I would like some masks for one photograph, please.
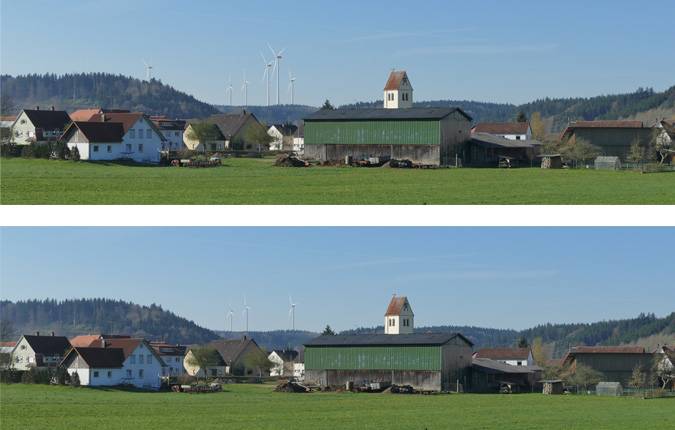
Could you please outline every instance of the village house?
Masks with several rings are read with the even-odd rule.
[[[656,136],[655,141],[657,148],[667,148],[669,151],[663,151],[659,156],[659,161],[666,164],[674,162],[673,161],[675,150],[675,119],[671,120],[665,120],[657,121],[653,128],[658,135]]]
[[[524,348],[480,348],[474,353],[473,357],[479,359],[489,359],[515,366],[532,366],[534,365],[532,352],[530,347]]]
[[[387,99],[386,94],[394,94],[395,104],[386,104],[384,109],[346,109],[320,110],[307,116],[304,120],[305,155],[320,160],[344,161],[347,156],[357,158],[362,156],[409,160],[415,163],[427,165],[461,165],[467,155],[467,144],[471,139],[471,117],[457,107],[412,108],[412,86],[409,92],[395,89],[385,91],[385,103]],[[396,75],[388,81],[399,79]],[[391,72],[397,74],[406,72]]]
[[[472,130],[472,133],[483,133],[498,137],[500,137],[511,140],[532,140],[532,132],[529,121],[522,122],[480,122],[475,125]]]
[[[293,350],[285,349],[283,350],[273,350],[268,357],[274,364],[270,371],[270,376],[294,376],[294,359],[298,357],[298,352]]]
[[[217,125],[207,123],[203,126],[212,128],[212,133],[214,139],[203,141],[191,138],[193,131],[193,125],[189,123],[183,135],[183,143],[184,147],[190,150],[203,152],[205,149],[209,151],[222,151],[229,148],[229,142],[221,132]]]
[[[304,153],[304,122],[301,122],[297,129],[293,135],[293,151],[297,153]]]
[[[81,385],[100,386],[118,385],[123,384],[143,388],[158,389],[161,384],[161,378],[165,364],[161,358],[145,339],[135,338],[118,338],[114,339],[100,339],[93,342],[87,347],[74,347],[62,361],[60,365],[66,367],[69,374],[78,373]]]
[[[212,341],[207,345],[217,350],[220,355],[227,366],[226,371],[227,374],[236,374],[242,371],[245,376],[254,369],[249,368],[246,363],[246,357],[253,351],[260,348],[254,340],[243,335],[241,339],[224,339]]]
[[[149,118],[165,139],[162,149],[165,150],[176,151],[182,149],[184,140],[184,133],[186,126],[186,121],[177,119],[173,120],[162,116],[150,116]]]
[[[466,164],[477,165],[487,164],[498,165],[501,167],[518,167],[519,163],[527,162],[532,162],[536,156],[540,153],[541,142],[529,139],[512,139],[482,132],[472,132],[471,139],[466,155]]]
[[[53,106],[48,110],[41,110],[39,106],[35,106],[35,110],[23,109],[16,118],[12,126],[11,131],[15,143],[24,145],[33,142],[39,143],[50,141],[56,142],[62,135],[66,126],[71,122],[70,117],[66,111],[56,111]]]
[[[31,368],[40,368],[55,367],[61,362],[67,351],[71,348],[71,344],[65,336],[55,336],[53,331],[50,336],[41,336],[37,331],[35,335],[22,335],[14,347],[11,354],[14,369],[19,370],[27,370]]]
[[[184,359],[184,365],[185,373],[194,377],[201,378],[206,376],[211,377],[222,377],[228,374],[229,367],[219,354],[218,355],[219,362],[205,369],[201,368],[200,366],[191,364],[194,355],[192,350],[189,349]]]
[[[298,127],[291,124],[276,124],[268,127],[268,134],[274,138],[274,141],[270,145],[270,150],[287,151],[293,149],[293,136],[297,131]]]
[[[657,376],[659,379],[660,386],[665,389],[673,389],[675,386],[675,345],[667,346],[659,346],[655,352],[658,361],[656,365]]]
[[[184,372],[184,362],[187,346],[173,345],[162,342],[150,342],[150,345],[162,359],[166,366],[162,369],[163,371],[162,376],[181,376]]]
[[[74,121],[64,133],[61,139],[72,149],[77,147],[82,160],[130,160],[147,163],[157,163],[161,155],[162,146],[166,140],[148,117],[142,113],[106,113],[93,115],[87,122]]]
[[[233,142],[236,140],[240,140],[244,145],[243,149],[250,149],[255,142],[248,142],[245,137],[248,129],[251,126],[259,123],[256,117],[251,113],[243,110],[238,114],[215,114],[210,116],[207,121],[212,122],[217,125],[227,142],[226,144],[226,148],[232,148]]]
[[[293,361],[293,376],[298,380],[305,380],[305,363],[304,358],[305,352],[304,346]]]
[[[471,369],[471,388],[474,390],[497,390],[504,384],[508,384],[510,392],[523,388],[530,388],[535,386],[540,380],[544,369],[540,366],[528,365],[514,365],[488,358],[475,358],[474,354]]]

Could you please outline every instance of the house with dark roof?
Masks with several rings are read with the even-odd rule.
[[[86,121],[75,121],[66,129],[61,139],[72,149],[76,147],[79,151],[82,160],[129,160],[147,163],[158,163],[166,140],[146,114],[140,113],[96,113]]]
[[[185,355],[184,364],[185,373],[194,377],[201,378],[206,376],[213,377],[221,377],[228,374],[228,368],[227,363],[223,360],[221,355],[217,353],[217,362],[207,368],[202,368],[198,365],[191,364],[194,356],[193,350],[189,349]]]
[[[158,389],[161,384],[161,378],[165,373],[165,364],[161,357],[145,339],[122,337],[95,339],[86,347],[75,347],[63,360],[60,365],[65,366],[70,374],[77,371],[82,385],[117,385],[121,384],[130,385],[141,388]]]
[[[275,139],[270,145],[270,150],[289,151],[293,149],[293,135],[297,132],[298,128],[297,126],[290,124],[275,124],[268,127],[268,134]]]
[[[661,388],[666,389],[673,389],[675,385],[675,345],[667,346],[663,346],[658,348],[655,354],[657,362],[656,366],[657,374]]]
[[[184,134],[186,126],[186,121],[178,119],[170,119],[163,116],[150,116],[149,118],[165,139],[163,149],[174,151],[180,150],[183,146]]]
[[[235,140],[241,140],[244,144],[244,149],[248,149],[248,145],[254,146],[255,142],[248,142],[245,137],[247,129],[251,126],[259,123],[255,115],[243,109],[240,114],[216,114],[212,115],[208,118],[208,122],[212,122],[217,125],[227,142],[227,148],[231,148]]]
[[[541,142],[534,140],[519,140],[511,139],[488,133],[480,132],[472,132],[471,139],[466,156],[466,164],[477,165],[498,165],[501,167],[516,167],[521,163],[528,163],[533,161],[540,152]]]
[[[303,347],[293,361],[293,375],[296,379],[301,380],[305,380],[305,351]]]
[[[348,382],[355,382],[365,381],[390,383],[398,385],[410,385],[418,389],[438,391],[455,390],[458,385],[465,386],[469,381],[469,369],[472,363],[472,351],[473,343],[459,333],[416,333],[395,335],[383,334],[351,335],[323,335],[305,343],[305,376],[307,380],[315,382],[320,385],[344,385]]]
[[[522,122],[480,122],[476,124],[472,130],[472,133],[483,133],[512,140],[532,140],[532,132],[529,121]]]
[[[188,124],[183,136],[183,144],[185,148],[195,151],[204,151],[205,149],[208,151],[222,151],[229,148],[229,142],[215,123],[205,122],[200,125],[206,128],[211,138],[207,140],[200,140],[193,138],[193,124]]]
[[[570,371],[575,371],[576,367],[579,363],[589,366],[595,370],[601,372],[604,377],[603,381],[618,382],[625,387],[632,378],[633,369],[637,366],[641,366],[644,372],[650,374],[652,369],[654,354],[646,353],[644,347],[634,346],[606,346],[584,347],[580,346],[571,348],[558,369],[558,373]]]
[[[648,127],[644,127],[642,121],[576,121],[569,124],[558,141],[558,146],[563,147],[569,145],[573,145],[576,140],[581,139],[600,148],[603,156],[618,156],[622,162],[626,162],[627,155],[629,154],[631,145],[636,141],[640,143],[643,147],[647,148],[652,138],[652,129]]]
[[[29,144],[33,142],[39,143],[44,142],[51,141],[55,142],[61,137],[65,128],[71,121],[70,117],[66,111],[55,111],[53,106],[48,110],[41,110],[38,105],[33,109],[23,109],[16,118],[11,128],[11,133],[15,143],[20,144]]]
[[[543,368],[539,366],[529,365],[514,365],[488,358],[475,358],[474,354],[471,369],[471,388],[478,391],[487,390],[498,390],[503,384],[507,384],[513,389],[514,387],[523,388],[530,388],[537,384],[540,380],[543,372]]]
[[[656,122],[653,128],[657,134],[655,140],[657,152],[659,153],[659,161],[663,163],[672,163],[675,152],[675,120],[664,120],[666,119]]]
[[[530,347],[524,348],[480,348],[474,353],[473,357],[479,359],[488,359],[515,366],[530,366],[534,365],[532,352]]]
[[[31,368],[38,368],[55,367],[61,362],[67,351],[71,348],[71,344],[65,336],[55,336],[53,331],[50,336],[41,336],[38,331],[35,335],[22,335],[14,347],[11,354],[15,370],[27,370]]]
[[[163,369],[164,373],[163,376],[181,376],[184,372],[184,363],[187,347],[183,345],[174,345],[163,342],[150,342],[150,344],[157,353],[162,359],[166,365]]]
[[[298,351],[287,349],[281,350],[273,350],[268,357],[274,364],[270,371],[270,376],[294,376],[294,360],[298,355]]]
[[[249,370],[255,370],[248,367],[246,363],[246,358],[251,352],[260,348],[254,339],[244,336],[240,339],[224,339],[212,341],[207,345],[217,350],[220,355],[223,359],[227,367],[226,372],[230,374],[243,370],[244,374],[248,374]]]

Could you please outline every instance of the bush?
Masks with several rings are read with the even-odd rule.
[[[80,380],[79,375],[78,373],[74,371],[71,375],[70,380],[70,385],[73,387],[79,387],[80,385]]]
[[[178,151],[177,150],[177,154],[178,158],[183,159],[188,159],[194,156],[195,152],[191,150],[186,148],[184,148]]]
[[[183,374],[177,377],[177,380],[180,385],[187,385],[191,384],[197,380],[197,378],[186,373]]]
[[[44,369],[38,370],[35,368],[31,368],[22,375],[21,382],[25,384],[36,384],[49,385],[51,381],[52,377],[52,372],[48,369]]]
[[[13,154],[13,150],[15,145],[12,143],[3,143],[1,146],[1,151],[0,155],[4,158],[12,158]]]
[[[56,369],[56,371],[54,375],[53,382],[57,385],[66,386],[64,385],[69,385],[70,380],[70,376],[66,367],[65,366],[61,366]]]
[[[61,160],[65,160],[69,158],[70,158],[70,150],[65,142],[61,141],[58,141],[54,146],[53,155],[52,153],[53,158],[55,158]]]
[[[77,146],[75,146],[71,149],[70,153],[70,157],[71,161],[77,162],[75,161],[80,161],[81,158],[79,150]]]

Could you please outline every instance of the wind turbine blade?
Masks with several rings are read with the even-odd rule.
[[[266,41],[267,44],[270,49],[275,57],[277,56],[277,55],[273,49],[272,48],[268,41]]]
[[[265,78],[266,78],[268,72],[268,68],[266,64],[265,69],[262,80],[261,81],[261,85],[265,82]]]
[[[148,67],[148,62],[147,64],[143,58],[142,60],[143,62],[146,67]]]
[[[264,55],[260,49],[261,56],[265,64],[267,65],[268,63],[265,58]]]
[[[293,82],[292,80],[289,84],[287,91],[287,95],[289,93],[293,84]]]
[[[289,311],[288,318],[290,318],[293,311],[293,310],[292,306]]]
[[[291,73],[290,68],[288,69],[289,73],[289,79],[292,80],[293,80],[292,74]]]
[[[289,295],[289,300],[292,307],[293,303],[292,298],[290,292]]]
[[[285,51],[286,47],[284,47],[277,55],[277,56],[281,56],[281,54]]]
[[[272,76],[274,76],[274,73],[276,69],[277,63],[275,60],[272,72]]]

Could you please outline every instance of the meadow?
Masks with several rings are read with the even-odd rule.
[[[456,427],[470,429],[600,428],[631,429],[667,425],[671,421],[675,403],[673,398],[644,400],[631,397],[600,397],[592,395],[558,396],[535,394],[502,395],[490,394],[397,395],[366,393],[325,393],[293,394],[273,392],[273,385],[232,384],[224,386],[224,392],[209,394],[130,391],[116,388],[60,387],[16,384],[10,385],[1,384],[0,389],[0,415],[2,429],[52,429],[62,427],[78,429],[162,428],[199,429],[219,428],[240,429],[377,428],[436,429]]]
[[[483,204],[506,205],[574,205],[641,204],[664,205],[675,204],[675,172],[640,174],[629,171],[608,172],[582,169],[572,170],[545,170],[537,168],[502,169],[433,169],[425,170],[337,167],[286,168],[273,166],[273,159],[228,159],[223,166],[208,168],[159,167],[136,164],[96,162],[77,162],[24,159],[2,159],[0,166],[0,203],[6,205],[56,204],[113,205],[365,205],[478,205]]]

